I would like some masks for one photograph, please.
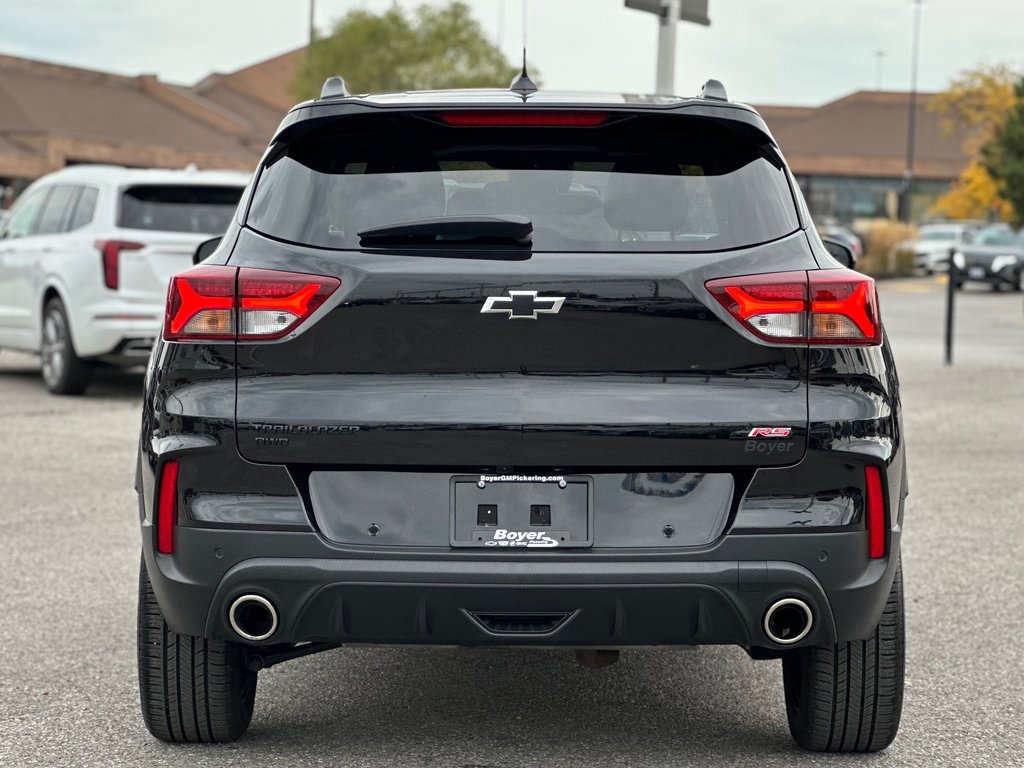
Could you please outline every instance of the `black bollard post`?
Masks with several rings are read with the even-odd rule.
[[[947,292],[945,327],[945,354],[944,361],[946,365],[953,365],[952,353],[954,328],[955,298],[957,285],[960,280],[960,270],[951,257],[949,262]]]

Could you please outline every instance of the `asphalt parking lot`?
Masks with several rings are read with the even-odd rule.
[[[904,725],[894,746],[880,756],[831,757],[802,753],[791,743],[786,727],[779,662],[751,662],[739,648],[647,650],[624,653],[621,663],[603,670],[583,670],[565,651],[345,650],[289,663],[262,673],[252,729],[241,743],[208,747],[165,746],[147,735],[139,713],[135,666],[135,604],[138,564],[137,511],[132,482],[141,375],[105,376],[85,398],[55,398],[44,393],[34,357],[0,352],[0,559],[0,766],[473,766],[802,766],[807,765],[1024,766],[1024,695],[1021,691],[1024,624],[1024,451],[1024,298],[1019,294],[969,290],[961,294],[955,367],[941,365],[943,285],[933,278],[883,282],[880,298],[903,381],[911,490],[904,541],[909,647]]]

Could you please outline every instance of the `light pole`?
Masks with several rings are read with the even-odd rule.
[[[916,128],[916,112],[918,69],[921,20],[923,0],[913,0],[914,6],[914,18],[913,27],[911,73],[911,89],[908,107],[908,127],[906,165],[904,176],[904,183],[902,213],[901,219],[909,223],[912,219],[912,201],[914,177],[914,163]]]
[[[662,94],[671,94],[675,93],[674,82],[674,75],[676,55],[676,28],[680,5],[679,0],[663,0],[662,4],[663,14],[659,19],[656,83],[656,92]]]
[[[885,50],[878,50],[875,52],[876,60],[876,90],[881,92],[883,85],[883,60],[886,54]]]
[[[658,15],[659,23],[656,86],[655,92],[659,94],[675,94],[674,84],[676,37],[676,26],[679,20],[710,26],[708,14],[708,0],[624,0],[625,7]]]
[[[505,13],[505,5],[504,0],[498,0],[498,13],[497,36],[497,46],[499,50],[503,49],[504,41]]]
[[[313,45],[315,38],[315,4],[316,0],[310,0],[309,9],[308,41],[308,48],[311,55]]]

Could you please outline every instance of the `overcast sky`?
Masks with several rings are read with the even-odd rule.
[[[912,0],[710,0],[711,28],[680,24],[678,36],[676,91],[693,94],[708,76],[723,80],[731,98],[754,103],[818,104],[857,90],[876,87],[877,50],[883,51],[883,88],[909,88]],[[307,37],[309,0],[0,0],[0,53],[131,74],[155,73],[165,80],[190,84],[212,71],[230,71],[305,44]],[[622,0],[525,0],[528,4],[528,53],[548,88],[649,92],[654,89],[657,22],[652,15],[625,9]],[[982,63],[1006,62],[1024,68],[1024,0],[926,0],[923,13],[920,86],[924,90],[940,90],[957,71]],[[467,0],[488,34],[515,60],[522,42],[521,0]],[[320,30],[352,8],[385,10],[394,0],[316,0],[316,21]],[[400,0],[399,5],[410,10],[421,0]]]

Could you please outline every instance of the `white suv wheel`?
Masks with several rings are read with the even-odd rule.
[[[76,356],[64,306],[60,299],[54,298],[47,302],[44,312],[42,326],[41,363],[42,378],[48,390],[55,394],[80,394],[86,389],[92,377],[92,365]]]

